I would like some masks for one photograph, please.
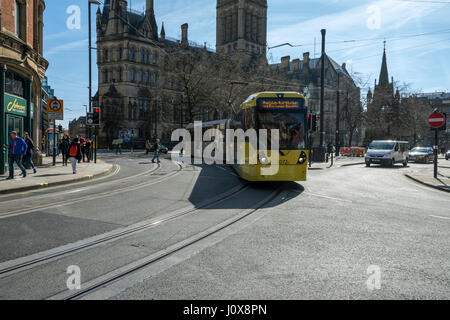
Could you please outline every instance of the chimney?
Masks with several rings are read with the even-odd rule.
[[[300,67],[300,59],[296,59],[292,61],[293,67],[293,71],[299,71]]]
[[[305,72],[309,72],[310,60],[310,54],[309,52],[305,52],[304,54],[303,52],[303,60],[302,71]]]
[[[154,0],[146,0],[146,12],[152,14],[154,13]]]
[[[281,68],[284,70],[289,70],[290,64],[290,56],[286,56],[281,58]]]
[[[181,26],[182,34],[182,41],[181,39],[182,46],[187,47],[189,46],[188,39],[188,24],[186,23]]]

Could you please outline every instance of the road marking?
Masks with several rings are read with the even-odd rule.
[[[338,201],[344,202],[353,203],[353,201],[345,199],[340,198],[336,198],[323,195],[316,194],[308,192],[305,192],[304,194],[313,196],[327,199]]]
[[[441,219],[450,220],[450,217],[446,217],[433,215],[430,215],[430,217]]]

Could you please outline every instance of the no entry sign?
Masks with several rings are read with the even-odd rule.
[[[444,114],[437,112],[436,112],[431,115],[430,115],[428,119],[428,123],[430,126],[431,127],[437,129],[441,127],[445,124],[446,118]]]

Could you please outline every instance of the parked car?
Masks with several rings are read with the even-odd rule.
[[[450,150],[448,150],[445,155],[445,159],[448,160],[450,159]]]
[[[368,167],[372,164],[377,164],[384,165],[392,167],[396,163],[402,163],[406,168],[408,161],[408,142],[402,141],[373,141],[369,146],[365,158],[365,162]]]
[[[409,161],[418,162],[428,163],[429,161],[433,159],[432,154],[430,154],[430,148],[422,147],[416,147],[409,151]]]

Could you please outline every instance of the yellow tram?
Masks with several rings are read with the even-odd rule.
[[[244,131],[253,128],[257,130],[264,129],[270,130],[275,129],[279,129],[279,150],[273,152],[278,152],[278,157],[273,157],[270,145],[266,149],[258,140],[258,148],[256,151],[259,156],[257,164],[252,164],[248,161],[248,156],[254,147],[250,143],[246,142],[238,148],[244,147],[246,151],[245,164],[235,164],[234,167],[240,177],[248,181],[305,181],[307,176],[308,150],[307,146],[308,122],[307,99],[301,94],[294,92],[262,92],[251,95],[241,106],[240,117]],[[269,167],[275,165],[269,161],[273,158],[278,158],[278,165],[275,171],[270,172]],[[269,170],[270,174],[264,172]]]
[[[231,165],[242,179],[253,182],[274,181],[306,181],[309,151],[307,146],[308,136],[308,122],[307,99],[301,94],[294,92],[262,92],[251,95],[241,106],[239,113],[231,119],[227,119],[201,123],[201,128],[197,128],[201,137],[209,130],[213,130],[220,135],[213,140],[216,150],[223,149],[222,155],[225,163]],[[210,140],[192,144],[189,148],[195,160],[199,154],[203,158],[202,151],[210,144]],[[274,138],[278,143],[278,147],[272,146],[271,131],[278,130],[279,136]],[[189,124],[187,128],[190,132],[195,137],[194,124]],[[261,136],[261,130],[267,132],[266,136]],[[242,134],[246,137],[239,139],[238,133]]]

